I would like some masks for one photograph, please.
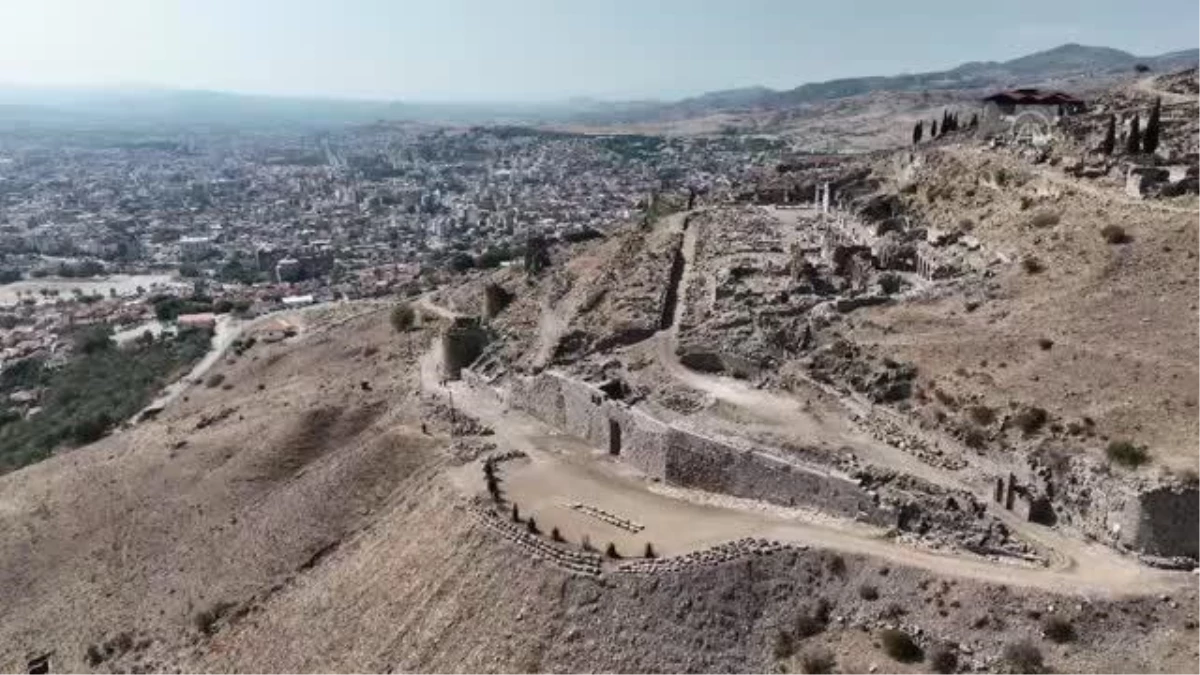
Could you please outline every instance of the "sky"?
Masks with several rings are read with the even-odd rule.
[[[77,86],[150,86],[269,94],[434,101],[550,101],[582,96],[606,99],[675,98],[713,90],[755,85],[783,88],[834,78],[942,70],[966,61],[1005,60],[1068,42],[1115,47],[1143,56],[1197,46],[1200,15],[1196,0],[1007,0],[999,3],[958,0],[443,0],[0,0],[0,85]]]

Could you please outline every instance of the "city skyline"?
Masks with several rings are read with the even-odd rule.
[[[337,4],[319,1],[166,3],[132,0],[99,4],[60,0],[34,3],[8,3],[0,8],[0,24],[8,28],[0,45],[0,86],[104,88],[125,87],[221,91],[261,95],[440,102],[549,102],[581,97],[604,99],[675,99],[710,91],[752,86],[784,89],[827,79],[943,70],[971,61],[1002,61],[1070,42],[1121,49],[1142,56],[1195,47],[1196,4],[1156,3],[1154,13],[1120,2],[1011,3],[964,12],[954,2],[926,2],[899,12],[889,4],[859,2],[830,6],[762,0],[732,8],[712,3],[661,2],[645,8],[620,0],[600,8],[532,0],[510,4],[474,1],[387,3],[365,0]],[[1191,19],[1163,22],[1163,15]]]

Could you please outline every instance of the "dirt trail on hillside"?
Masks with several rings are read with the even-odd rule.
[[[1192,95],[1180,94],[1160,89],[1157,86],[1157,79],[1162,75],[1153,75],[1153,76],[1139,79],[1134,82],[1134,88],[1158,97],[1162,98],[1163,103],[1169,104],[1176,103],[1190,103],[1195,101],[1196,97]]]
[[[536,512],[543,527],[587,528],[567,505],[577,499],[619,513],[647,526],[640,539],[613,533],[609,538],[627,547],[652,540],[657,549],[673,556],[743,537],[761,537],[873,556],[950,575],[1063,592],[1117,596],[1165,592],[1188,583],[1188,574],[1151,569],[1102,546],[1069,540],[1050,529],[1024,522],[1007,513],[996,514],[1023,537],[1051,554],[1051,568],[1036,568],[964,555],[934,553],[891,541],[880,530],[857,523],[790,509],[750,509],[734,500],[720,500],[716,506],[707,494],[682,489],[656,490],[630,468],[597,453],[581,441],[566,436],[522,412],[512,410],[499,396],[455,381],[442,385],[435,351],[421,358],[420,377],[423,392],[452,397],[455,405],[491,427],[500,443],[529,454],[529,467],[514,471],[506,486],[513,500]],[[470,464],[455,475],[454,482],[463,490],[478,492],[483,484]],[[760,391],[761,401],[784,407],[785,399]]]

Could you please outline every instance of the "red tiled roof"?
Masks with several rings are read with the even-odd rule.
[[[1065,92],[1057,91],[1044,91],[1036,89],[1024,88],[998,92],[982,99],[986,102],[1006,103],[1020,105],[1046,105],[1069,104],[1081,104],[1085,102]]]

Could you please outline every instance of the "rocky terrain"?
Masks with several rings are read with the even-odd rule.
[[[1197,668],[1197,361],[1197,197],[1187,181],[1197,161],[1180,114],[1157,155],[1096,154],[1094,119],[1059,123],[1040,144],[1013,134],[964,131],[913,147],[846,158],[799,158],[736,189],[730,201],[678,200],[599,239],[552,248],[541,265],[449,274],[437,288],[405,300],[414,325],[389,317],[399,300],[331,303],[288,314],[291,338],[242,342],[154,418],[136,422],[95,443],[0,477],[0,588],[6,589],[0,669],[63,671],[362,671],[1195,672]],[[1186,76],[1122,84],[1103,95],[1110,115],[1143,106],[1189,81]],[[1130,190],[1124,176],[1163,167],[1170,190]]]

